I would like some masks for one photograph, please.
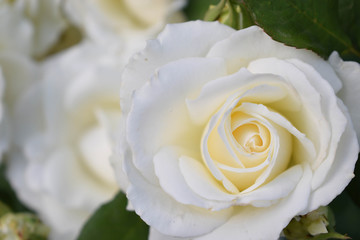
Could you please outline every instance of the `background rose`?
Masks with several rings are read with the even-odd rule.
[[[2,20],[0,24],[0,51],[3,50],[11,51],[33,56],[42,56],[58,40],[58,38],[66,26],[66,21],[62,15],[61,4],[61,0],[17,0],[13,1],[3,0],[0,3],[0,15]]]
[[[133,45],[143,44],[143,39],[147,39],[161,30],[165,23],[172,21],[182,21],[184,18],[179,10],[185,5],[185,0],[122,0],[118,1],[114,0],[74,0],[72,1],[67,1],[65,5],[66,11],[69,17],[84,33],[89,38],[101,43],[111,43],[120,41],[125,41],[127,45],[123,50],[131,50]]]
[[[36,211],[43,220],[52,228],[51,239],[74,239],[83,224],[94,210],[102,203],[110,199],[118,189],[109,160],[113,139],[111,134],[120,115],[119,98],[120,79],[119,78],[123,60],[107,52],[105,48],[86,41],[43,62],[41,81],[33,85],[26,93],[22,95],[16,106],[14,121],[15,129],[14,134],[15,147],[10,153],[8,175],[11,183],[22,201]]]
[[[359,96],[353,95],[343,99],[347,106],[335,95],[340,90],[358,88],[351,74],[342,67],[340,60],[332,61],[338,76],[330,65],[312,52],[288,47],[274,41],[255,26],[238,32],[217,23],[191,22],[183,24],[168,26],[155,41],[149,41],[145,49],[131,59],[123,74],[122,99],[121,105],[126,119],[126,140],[122,143],[129,148],[124,153],[125,167],[130,183],[127,194],[136,212],[154,229],[150,238],[157,239],[166,235],[181,237],[197,237],[203,239],[277,239],[281,231],[295,215],[306,213],[328,203],[345,188],[353,176],[353,171],[358,152],[358,144],[348,111],[357,122],[355,105]],[[359,64],[351,63],[351,70],[359,69]]]

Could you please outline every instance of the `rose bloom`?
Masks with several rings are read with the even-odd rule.
[[[9,50],[32,56],[40,56],[46,53],[49,48],[56,43],[61,33],[66,28],[66,22],[61,12],[61,0],[0,0],[0,51],[4,50]]]
[[[310,51],[286,46],[273,40],[256,26],[237,31],[216,22],[196,22],[168,25],[158,38],[147,42],[147,47],[132,58],[123,73],[123,84],[121,90],[121,104],[126,122],[124,131],[126,135],[118,146],[119,156],[123,158],[125,170],[130,183],[127,189],[127,195],[135,211],[151,228],[150,239],[171,239],[175,237],[206,240],[215,239],[277,239],[283,229],[294,216],[307,213],[331,202],[346,186],[354,176],[353,172],[360,148],[352,122],[357,122],[356,129],[359,133],[359,93],[359,63],[343,62],[336,52],[331,55],[329,63]]]
[[[81,44],[67,50],[45,61],[42,66],[42,75],[39,81],[21,96],[15,106],[14,127],[14,149],[9,153],[8,170],[7,175],[19,198],[27,205],[38,213],[42,220],[51,227],[51,234],[50,239],[74,239],[85,222],[100,204],[111,199],[119,189],[109,160],[114,139],[112,132],[116,131],[116,124],[120,117],[119,94],[121,69],[125,61],[111,54],[103,47],[86,41]]]

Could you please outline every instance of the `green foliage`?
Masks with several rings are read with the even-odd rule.
[[[135,212],[129,211],[126,210],[127,202],[126,196],[121,192],[119,192],[112,201],[101,206],[88,221],[83,228],[77,240],[119,240],[117,239],[126,240],[140,240],[148,238],[148,227],[140,218]]]
[[[354,203],[358,205],[356,206],[360,208],[360,161],[358,160],[356,165],[355,168],[354,173],[356,177],[352,179],[352,180],[348,186],[347,186],[346,190],[354,202]]]
[[[340,195],[329,205],[333,211],[336,219],[336,227],[335,225],[336,231],[341,233],[345,233],[353,239],[360,239],[360,230],[359,226],[360,220],[360,208],[356,205],[354,203],[346,191]]]
[[[284,236],[285,234],[287,240],[304,240],[308,239],[315,240],[338,239],[350,239],[348,236],[335,232],[334,225],[335,227],[335,219],[332,212],[330,208],[326,207],[321,207],[307,214],[302,216],[297,216],[291,220],[287,227],[283,230]]]
[[[333,50],[337,50],[344,59],[360,61],[360,38],[359,34],[360,22],[360,3],[356,0],[282,0],[232,0],[240,5],[244,12],[248,12],[255,23],[261,27],[273,38],[288,45],[312,50],[326,59]]]

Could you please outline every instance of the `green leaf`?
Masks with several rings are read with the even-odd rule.
[[[337,50],[345,59],[360,60],[360,52],[343,30],[339,20],[338,5],[337,0],[254,0],[237,0],[238,4],[247,9],[251,15],[255,23],[264,29],[270,36],[276,40],[295,47],[311,49],[326,59],[333,50]]]
[[[338,8],[339,16],[340,23],[342,27],[351,40],[353,45],[357,47],[358,50],[360,46],[360,1],[358,0],[339,0],[338,4],[339,4]]]
[[[320,234],[315,236],[310,239],[314,240],[319,240],[336,239],[351,239],[350,237],[334,232],[330,232],[328,233]]]
[[[126,210],[127,203],[127,199],[125,195],[121,192],[119,192],[112,201],[101,206],[88,221],[83,228],[77,240],[119,240],[117,239],[126,240],[140,240],[148,238],[148,234],[149,228],[141,219],[135,212]]]
[[[246,28],[251,26],[255,24],[249,12],[245,6],[242,6],[240,3],[240,13],[241,21],[239,25],[240,29]]]

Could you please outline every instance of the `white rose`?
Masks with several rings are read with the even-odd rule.
[[[126,47],[128,50],[130,45],[136,48],[142,43],[142,39],[152,36],[162,29],[165,24],[170,21],[180,21],[184,19],[179,11],[185,4],[185,0],[84,0],[74,0],[66,2],[65,7],[70,19],[84,31],[87,36],[96,41],[101,43],[108,42],[116,43],[120,39],[128,44]]]
[[[34,56],[40,56],[46,52],[58,39],[59,36],[66,26],[66,22],[61,12],[61,0],[16,0],[12,1],[4,0],[0,2],[0,16],[1,20],[0,25],[0,51],[7,50]]]
[[[132,58],[124,71],[121,92],[121,105],[126,117],[126,134],[124,156],[124,165],[130,184],[127,190],[127,195],[137,214],[152,227],[150,239],[169,239],[176,237],[206,240],[213,239],[277,239],[284,228],[294,216],[306,213],[331,202],[345,187],[353,177],[353,169],[358,156],[359,147],[352,121],[359,122],[359,94],[351,94],[353,89],[359,89],[358,75],[360,67],[355,62],[343,68],[335,53],[331,62],[337,72],[325,61],[311,51],[286,46],[273,40],[256,26],[237,31],[215,22],[211,23],[198,21],[181,24],[168,25],[156,40],[149,41],[145,49]],[[342,91],[345,104],[336,94]]]
[[[44,222],[51,227],[51,239],[74,239],[84,223],[100,204],[111,199],[119,189],[109,160],[113,141],[112,132],[116,131],[116,124],[120,116],[119,97],[121,60],[109,54],[103,49],[91,43],[85,42],[45,61],[43,66],[43,75],[41,81],[24,94],[16,105],[15,124],[15,141],[18,151],[14,150],[10,153],[8,175],[9,179],[20,199],[37,212]]]

